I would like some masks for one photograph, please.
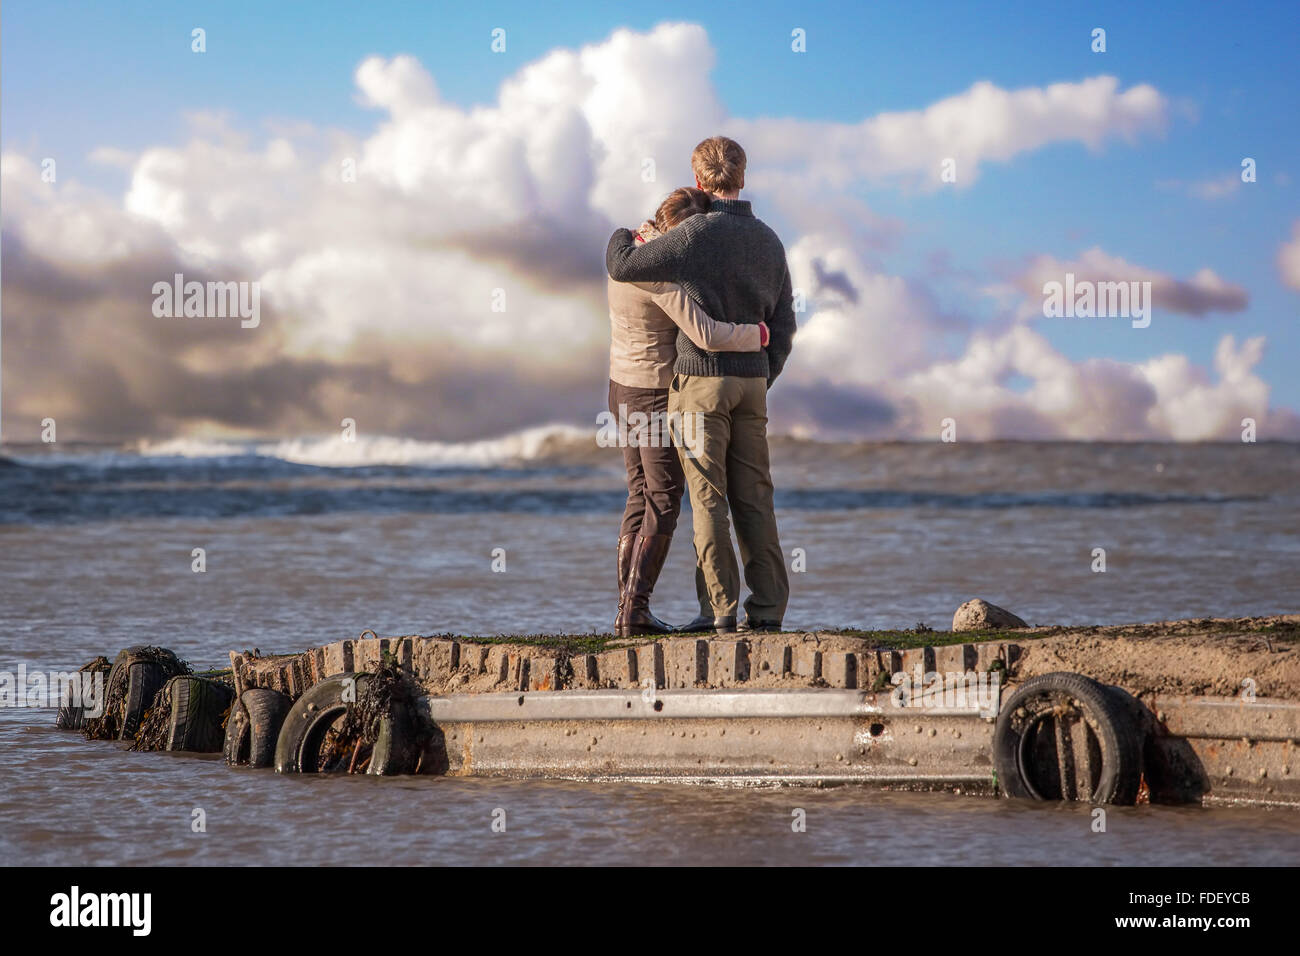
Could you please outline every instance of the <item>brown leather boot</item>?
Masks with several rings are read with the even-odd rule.
[[[636,534],[627,534],[619,537],[617,555],[618,583],[619,592],[618,609],[621,615],[624,604],[624,596],[626,592],[628,578],[630,574],[632,552]]]
[[[623,603],[616,621],[615,632],[618,637],[627,637],[640,635],[658,635],[671,633],[673,628],[657,618],[649,611],[649,602],[654,586],[661,571],[672,537],[665,535],[647,536],[637,535],[631,552],[631,568],[623,598]]]

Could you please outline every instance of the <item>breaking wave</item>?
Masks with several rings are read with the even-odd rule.
[[[46,451],[35,455],[13,454],[15,460],[24,464],[78,463],[108,465],[170,460],[239,459],[258,458],[325,468],[394,467],[473,469],[524,466],[540,462],[584,464],[592,459],[597,449],[594,430],[569,425],[553,424],[538,426],[497,437],[461,442],[424,441],[400,437],[359,435],[347,442],[341,435],[292,438],[268,441],[244,441],[192,438],[179,438],[141,442],[120,448],[96,450]]]

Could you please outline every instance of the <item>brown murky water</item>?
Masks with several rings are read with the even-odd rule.
[[[218,758],[119,752],[115,746],[16,722],[10,713],[0,721],[8,752],[22,755],[0,769],[0,858],[7,863],[148,864],[591,864],[1066,865],[1294,865],[1300,857],[1300,812],[1156,807],[1109,809],[1106,833],[1093,833],[1091,809],[936,794],[883,793],[857,787],[743,790],[684,786],[426,778],[294,777],[226,767]],[[204,810],[207,832],[191,831],[195,808]],[[806,832],[792,830],[795,810],[805,810]],[[491,829],[496,810],[504,810],[505,833]]]

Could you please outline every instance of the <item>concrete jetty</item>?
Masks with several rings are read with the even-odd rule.
[[[1170,694],[1158,680],[1126,687],[1078,673],[1047,672],[1035,657],[1042,630],[1006,638],[947,634],[935,634],[936,644],[893,649],[876,646],[879,640],[853,633],[770,634],[619,641],[577,638],[538,640],[373,635],[279,657],[230,654],[236,692],[265,687],[295,700],[327,678],[395,665],[412,675],[419,689],[414,709],[425,732],[418,773],[708,782],[731,785],[864,783],[884,787],[1034,795],[1038,798],[1300,806],[1300,773],[1294,764],[1300,741],[1300,700],[1252,695]],[[1272,658],[1247,668],[1271,682],[1278,662]],[[1060,634],[1063,648],[1078,635]]]

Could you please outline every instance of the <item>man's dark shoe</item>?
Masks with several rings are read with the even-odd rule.
[[[736,633],[736,617],[732,616],[715,617],[711,615],[699,615],[690,622],[675,629],[679,633],[697,633],[714,632],[720,634]]]
[[[760,621],[747,618],[737,629],[738,633],[746,634],[751,633],[759,633],[780,632],[782,628],[781,622],[777,621]]]
[[[630,552],[628,576],[615,625],[615,634],[619,637],[650,635],[656,636],[671,633],[675,630],[649,611],[649,601],[655,584],[662,568],[672,537],[665,535],[648,536],[636,535]]]

